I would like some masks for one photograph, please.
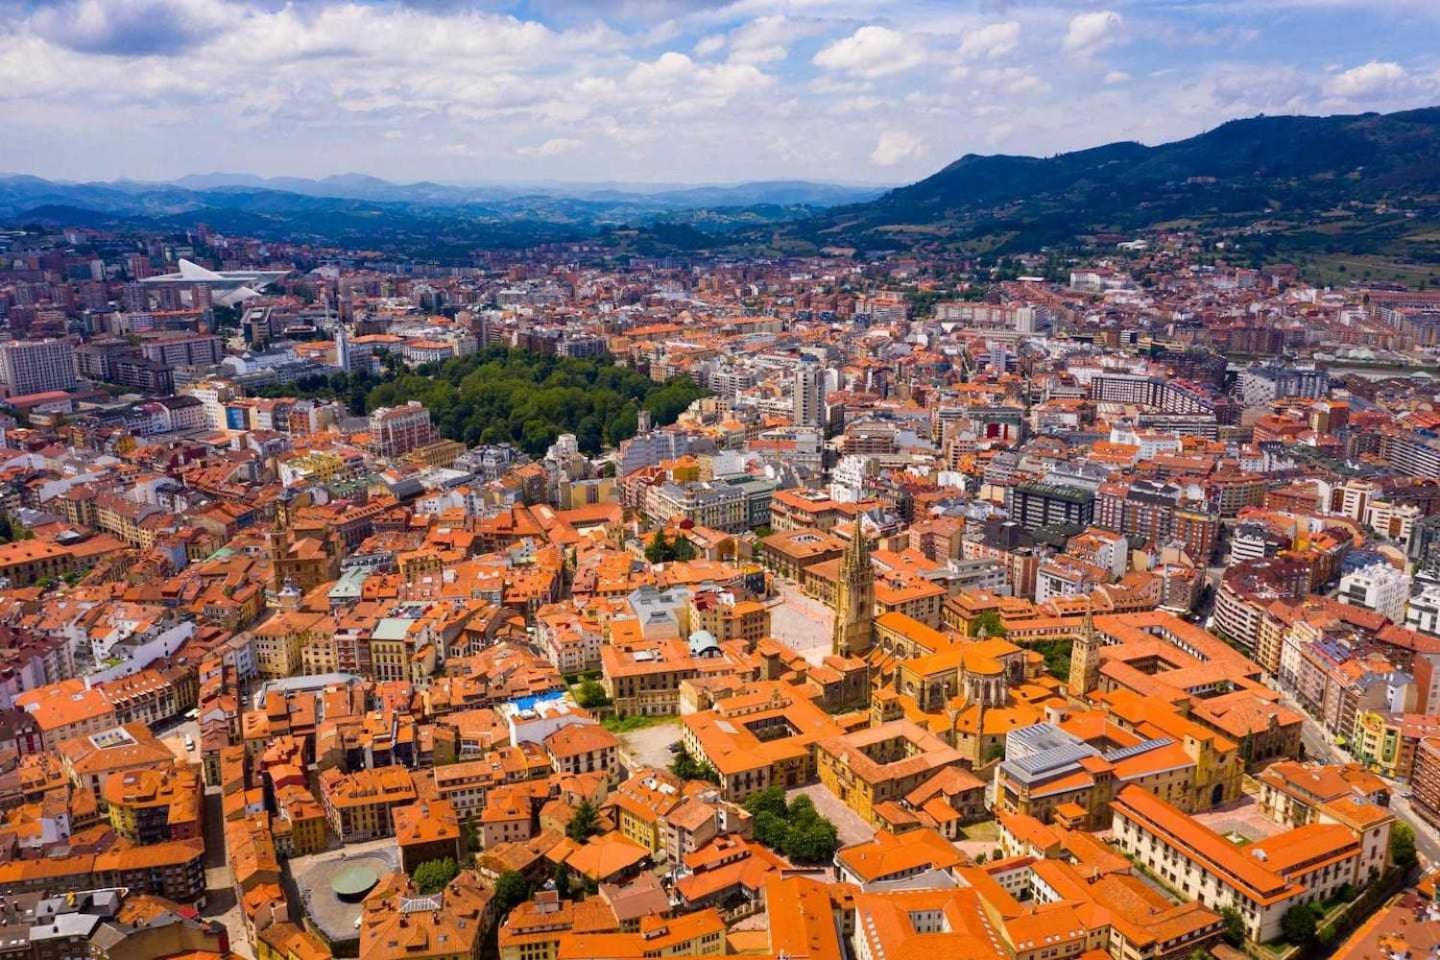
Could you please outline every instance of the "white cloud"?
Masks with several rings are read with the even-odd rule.
[[[881,26],[868,25],[859,28],[850,36],[836,41],[818,52],[813,59],[814,63],[823,68],[866,78],[878,78],[900,73],[918,66],[925,58],[925,50],[919,42],[897,31]]]
[[[821,95],[849,95],[867,92],[873,89],[876,84],[865,80],[847,79],[830,75],[822,75],[812,80],[806,85],[806,89],[813,93]]]
[[[1013,96],[1034,96],[1048,93],[1051,88],[1049,84],[1025,68],[1019,67],[984,69],[975,76],[977,86],[993,94]]]
[[[1371,61],[1363,65],[1345,71],[1330,79],[1325,85],[1325,92],[1331,96],[1347,99],[1381,96],[1397,92],[1408,82],[1408,75],[1405,69],[1397,63],[1386,61]]]
[[[1115,70],[1107,73],[1104,77],[1104,82],[1108,85],[1120,85],[1128,83],[1132,79],[1130,73],[1120,70]]]
[[[886,102],[879,98],[871,96],[857,96],[838,101],[829,108],[829,112],[833,115],[844,115],[871,112],[883,106]]]
[[[881,133],[874,149],[870,155],[871,162],[878,166],[887,167],[895,166],[903,162],[920,158],[928,151],[925,143],[907,132],[898,130],[888,130]]]
[[[519,148],[515,152],[521,156],[531,158],[548,158],[562,156],[579,150],[583,145],[582,141],[572,138],[557,138],[549,139],[537,146]]]
[[[704,37],[697,41],[693,49],[696,56],[707,57],[713,55],[723,50],[726,44],[726,39],[723,35],[713,34]]]
[[[714,107],[723,106],[736,96],[766,89],[773,85],[773,79],[753,65],[727,63],[710,66],[697,63],[685,54],[672,51],[663,54],[655,60],[638,64],[626,76],[618,89],[620,99],[633,98],[645,102],[664,102],[669,109],[683,112],[703,106]]]
[[[1021,24],[1016,21],[1004,21],[990,24],[968,32],[964,36],[958,53],[963,59],[999,58],[1015,50],[1019,43],[1021,32]]]
[[[1072,17],[1062,44],[1063,49],[1078,56],[1089,56],[1117,43],[1121,38],[1124,22],[1120,14],[1107,10],[1077,14]]]
[[[731,62],[752,63],[772,62],[785,59],[788,55],[788,46],[795,41],[819,32],[821,26],[817,21],[795,20],[779,14],[759,17],[735,29],[729,36],[730,57]]]

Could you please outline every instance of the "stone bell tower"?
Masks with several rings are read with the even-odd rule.
[[[872,647],[875,592],[874,585],[875,577],[868,544],[858,518],[849,545],[842,558],[835,595],[835,618],[832,648],[834,654],[847,657],[864,656]]]
[[[1094,626],[1092,605],[1087,604],[1085,616],[1079,635],[1073,640],[1068,681],[1068,690],[1072,697],[1083,701],[1089,692],[1097,688],[1099,681],[1100,655],[1099,656],[1100,640]]]

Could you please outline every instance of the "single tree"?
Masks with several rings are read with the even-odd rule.
[[[530,884],[523,875],[516,871],[506,870],[497,877],[495,888],[495,899],[500,917],[504,917],[515,907],[529,899],[531,895]]]
[[[564,861],[556,862],[552,875],[552,879],[556,890],[561,898],[567,897],[570,891],[571,877],[570,869]]]
[[[787,826],[782,818],[768,810],[763,810],[754,817],[753,824],[753,830],[754,838],[760,843],[773,849],[782,849],[788,833]]]
[[[712,783],[719,784],[719,773],[708,763],[696,760],[687,753],[681,751],[672,761],[670,766],[671,772],[683,780],[700,780]]]
[[[595,807],[588,799],[584,799],[577,807],[567,827],[566,832],[568,837],[578,843],[582,843],[598,831],[598,813]]]
[[[597,681],[588,678],[580,682],[575,701],[582,707],[589,709],[608,705],[610,701],[602,685]]]
[[[461,820],[461,827],[462,841],[467,855],[473,858],[475,852],[481,848],[481,840],[480,833],[476,825],[468,820]]]
[[[1241,946],[1245,939],[1246,932],[1243,918],[1239,911],[1232,907],[1226,907],[1221,909],[1221,914],[1224,925],[1223,936],[1227,943],[1237,947]]]
[[[987,637],[1004,637],[1007,631],[998,612],[991,610],[983,613],[975,619],[975,627],[971,635],[976,637],[982,629]]]
[[[767,812],[782,820],[787,817],[789,811],[786,803],[783,789],[777,786],[772,786],[753,794],[744,801],[743,806],[748,812],[757,817],[762,813]]]
[[[679,533],[671,539],[663,529],[656,532],[645,549],[646,559],[652,563],[684,562],[695,558],[696,552],[694,547],[687,538]]]
[[[799,822],[818,818],[818,814],[811,799],[807,795],[800,794],[793,798],[789,803],[787,810],[787,816],[792,824]]]
[[[1303,946],[1311,942],[1316,933],[1316,918],[1306,905],[1291,906],[1282,916],[1281,923],[1282,935],[1286,941],[1296,946]]]
[[[647,560],[652,563],[659,563],[667,561],[670,547],[666,531],[662,529],[656,532],[645,549],[645,555]]]
[[[783,852],[793,861],[803,864],[819,864],[832,862],[838,843],[838,834],[833,824],[817,815],[805,822],[790,826],[783,845]]]
[[[1417,859],[1415,834],[1413,828],[1407,823],[1397,820],[1392,828],[1390,837],[1389,852],[1391,861],[1402,870],[1408,870],[1415,866]]]
[[[447,857],[442,859],[423,862],[416,867],[413,877],[416,886],[421,894],[427,895],[443,891],[459,873],[459,867],[453,858]]]

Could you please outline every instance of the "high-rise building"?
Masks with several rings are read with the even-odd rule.
[[[1413,525],[1408,547],[1409,559],[1414,563],[1414,572],[1417,579],[1440,582],[1440,513],[1420,519]]]
[[[77,383],[74,348],[68,340],[45,340],[41,341],[16,341],[0,344],[0,377],[9,396],[19,396],[49,391],[74,389]]]
[[[793,420],[796,426],[822,427],[825,425],[825,401],[826,387],[824,366],[812,363],[805,363],[796,368],[794,376],[794,404]]]
[[[868,543],[857,519],[848,547],[842,557],[838,580],[835,591],[835,618],[832,652],[840,656],[862,656],[868,652],[873,642],[873,625],[875,602],[875,577]]]

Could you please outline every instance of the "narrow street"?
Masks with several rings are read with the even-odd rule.
[[[206,789],[204,796],[204,831],[205,837],[206,907],[201,913],[206,919],[216,919],[225,926],[229,934],[231,951],[250,960],[256,956],[253,945],[249,942],[241,909],[236,897],[224,834],[224,824],[220,789],[212,787]]]

